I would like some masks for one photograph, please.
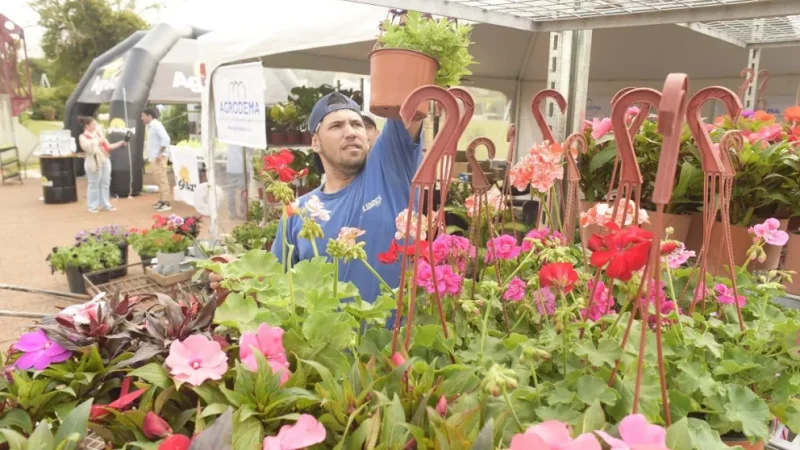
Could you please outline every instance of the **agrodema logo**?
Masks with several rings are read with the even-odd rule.
[[[247,88],[242,81],[232,81],[228,83],[227,95],[227,99],[220,102],[220,112],[225,114],[240,115],[244,116],[260,114],[260,102],[247,99]]]

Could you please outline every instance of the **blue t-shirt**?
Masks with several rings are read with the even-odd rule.
[[[347,187],[333,194],[322,193],[322,186],[299,198],[299,206],[304,206],[310,195],[316,195],[330,213],[330,220],[326,222],[319,221],[325,237],[315,240],[320,256],[327,256],[327,240],[337,238],[342,227],[354,227],[366,231],[356,242],[366,242],[365,250],[369,263],[392,288],[398,287],[400,277],[400,263],[383,264],[378,261],[377,255],[388,250],[396,231],[395,218],[402,210],[407,209],[412,180],[421,161],[421,143],[414,143],[401,121],[389,118],[368,156],[365,167]],[[380,291],[379,282],[361,261],[355,260],[345,264],[340,262],[339,281],[353,281],[365,301],[374,302]],[[288,221],[287,240],[294,248],[292,264],[315,257],[310,241],[297,237],[303,225],[299,217],[293,216]],[[271,252],[282,260],[282,226],[281,222]]]

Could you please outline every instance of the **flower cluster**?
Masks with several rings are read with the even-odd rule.
[[[494,216],[499,212],[505,209],[505,200],[503,195],[497,187],[493,186],[486,194],[486,204],[477,205],[477,201],[475,194],[470,195],[465,201],[465,205],[468,217],[473,217],[479,208],[490,217]],[[485,210],[488,204],[488,211]]]
[[[464,272],[468,262],[476,257],[476,249],[467,238],[445,234],[440,234],[434,241],[432,245],[435,264],[447,264],[455,266],[459,271]]]
[[[397,215],[395,221],[396,228],[395,239],[399,241],[408,238],[413,239],[417,239],[417,223],[421,220],[419,236],[419,239],[424,240],[427,238],[427,220],[425,215],[420,215],[406,208]],[[409,214],[411,215],[410,224],[407,236],[406,234],[406,229],[408,222]]]
[[[526,253],[533,249],[535,241],[536,242],[548,247],[557,246],[562,246],[567,244],[566,239],[560,232],[556,231],[551,232],[549,228],[545,227],[543,228],[536,228],[527,233],[521,245],[521,252]]]
[[[587,246],[592,252],[590,264],[598,269],[606,266],[605,272],[608,277],[624,281],[629,281],[634,272],[641,270],[646,265],[653,234],[634,226],[621,229],[615,224],[610,222],[606,225],[609,229],[609,234],[602,236],[595,234],[590,238]]]
[[[588,211],[580,213],[580,223],[581,227],[585,227],[592,225],[604,226],[613,220],[613,205],[606,203],[597,203],[591,207]],[[622,227],[622,214],[625,216],[624,226],[628,226],[633,224],[635,213],[636,215],[636,203],[630,199],[625,210],[621,208],[618,209],[615,222],[618,226]],[[649,222],[649,216],[646,210],[639,208],[637,226]]]
[[[128,230],[126,227],[119,225],[105,225],[107,226],[100,227],[90,231],[90,230],[81,231],[74,236],[77,243],[81,243],[89,241],[91,239],[98,239],[98,240],[111,242],[119,244],[124,243],[129,234]]]
[[[264,164],[262,168],[262,174],[273,174],[281,183],[290,183],[298,179],[303,178],[308,174],[308,169],[303,169],[299,172],[294,170],[290,166],[293,162],[295,157],[291,150],[284,148],[277,153],[269,154],[264,157]]]
[[[563,152],[559,144],[546,141],[541,144],[535,144],[521,160],[509,170],[509,179],[513,186],[520,190],[525,190],[528,186],[542,194],[547,194],[554,185],[556,179],[563,179]]]
[[[152,217],[154,221],[152,229],[166,229],[178,234],[196,238],[199,234],[199,225],[201,220],[201,216],[192,216],[182,217],[175,214],[166,217],[156,214]]]
[[[666,430],[662,427],[650,424],[644,415],[633,414],[624,418],[620,423],[618,429],[620,438],[616,438],[604,431],[598,430],[593,433],[584,433],[573,439],[567,424],[554,420],[547,421],[529,428],[523,433],[514,435],[509,450],[526,450],[530,449],[543,450],[601,450],[601,445],[595,434],[601,437],[612,450],[669,450],[666,444]]]
[[[664,262],[668,265],[670,269],[676,269],[680,267],[684,264],[691,258],[695,257],[696,255],[695,251],[686,250],[684,243],[676,241],[668,241],[662,244],[662,257]]]
[[[446,295],[457,295],[461,293],[463,282],[462,276],[455,272],[452,266],[447,264],[431,266],[426,260],[422,259],[418,263],[417,282],[417,286],[424,288],[430,294],[437,292],[439,296]]]
[[[606,315],[614,312],[613,308],[615,304],[615,301],[608,288],[603,281],[599,281],[595,290],[594,280],[590,280],[588,284],[588,291],[590,294],[594,291],[594,295],[587,308],[582,309],[581,314],[582,317],[596,322]]]
[[[489,240],[485,257],[485,261],[487,264],[499,260],[514,260],[519,256],[522,250],[520,246],[517,245],[517,241],[515,237],[510,235],[505,234]]]

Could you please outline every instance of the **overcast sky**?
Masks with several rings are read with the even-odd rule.
[[[149,10],[143,13],[143,18],[152,24],[163,22],[178,24],[190,24],[201,28],[212,29],[234,26],[237,20],[241,20],[243,12],[252,11],[254,6],[258,5],[262,7],[267,6],[272,11],[293,7],[291,1],[277,0],[163,0],[164,7],[159,13]],[[28,0],[2,0],[0,12],[24,28],[29,56],[34,57],[42,56],[39,42],[44,31],[38,24],[38,15],[28,5]],[[137,3],[140,10],[155,2],[152,0],[138,0]],[[321,1],[339,1],[337,0],[317,0]]]

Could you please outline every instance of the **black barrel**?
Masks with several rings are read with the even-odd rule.
[[[75,172],[73,161],[74,157],[56,157],[48,156],[40,158],[40,165],[42,177],[44,200],[45,204],[61,204],[75,202],[78,200],[76,187]]]

